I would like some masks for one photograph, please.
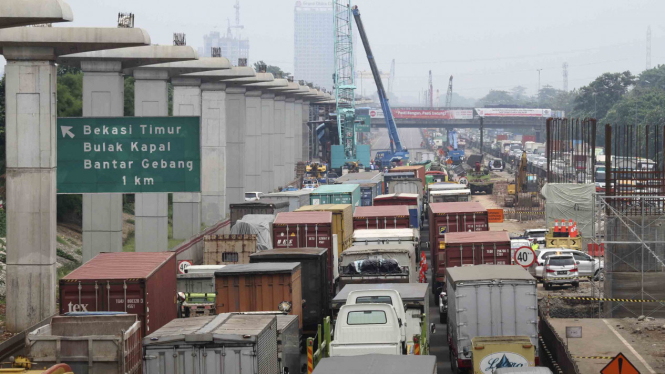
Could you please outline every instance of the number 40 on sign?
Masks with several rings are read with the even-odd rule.
[[[535,262],[536,256],[535,252],[532,248],[527,246],[524,246],[519,248],[515,251],[514,258],[515,263],[522,266],[526,268],[531,266]]]

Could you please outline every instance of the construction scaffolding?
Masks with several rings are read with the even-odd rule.
[[[665,318],[665,222],[665,165],[663,157],[665,125],[605,125],[605,153],[606,193],[595,195],[596,243],[604,243],[605,253],[604,267],[605,273],[603,315],[608,318],[647,316]]]
[[[546,123],[547,140],[546,145],[547,169],[547,183],[595,183],[594,173],[596,162],[596,119],[585,119],[549,118]]]

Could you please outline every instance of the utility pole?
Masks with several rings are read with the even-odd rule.
[[[648,26],[647,31],[646,53],[646,68],[647,70],[651,69],[651,30],[650,26]]]
[[[429,100],[430,108],[433,108],[433,88],[432,73],[430,69],[429,74]]]

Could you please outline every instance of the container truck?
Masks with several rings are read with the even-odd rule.
[[[417,229],[410,228],[406,229],[379,229],[359,230],[355,230],[353,238],[354,245],[365,244],[363,245],[378,244],[398,244],[407,243],[414,247],[417,256],[420,256],[420,231]]]
[[[434,330],[434,325],[429,323],[429,285],[425,283],[384,283],[380,284],[348,284],[333,298],[332,305],[334,310],[338,310],[345,304],[375,303],[382,302],[394,305],[402,324],[402,329],[407,345],[407,350],[410,354],[414,353],[413,347],[417,341],[420,346],[420,354],[425,355],[429,354],[430,340],[430,335]]]
[[[194,265],[185,269],[185,274],[177,274],[177,290],[179,298],[178,318],[185,318],[216,314],[216,294],[215,277],[214,272],[225,267],[227,265]]]
[[[335,285],[338,278],[338,256],[336,256],[338,245],[338,236],[334,232],[332,226],[332,212],[296,212],[282,213],[278,214],[273,225],[273,248],[323,248],[328,249],[328,279],[331,279],[329,293],[334,295],[335,289]]]
[[[457,232],[444,234],[443,240],[440,240],[438,247],[433,253],[436,257],[433,262],[433,272],[437,275],[432,277],[434,284],[433,288],[439,289],[445,286],[440,282],[445,281],[445,269],[451,267],[482,264],[511,264],[511,245],[510,238],[507,232],[485,231],[480,231],[476,232]]]
[[[382,303],[364,304],[345,305],[340,308],[334,328],[334,339],[330,343],[330,356],[355,356],[371,354],[398,355],[406,354],[406,342],[402,336],[400,322],[395,307],[391,305]]]
[[[327,185],[321,186],[310,193],[310,205],[333,204],[351,204],[353,210],[358,206],[360,206],[360,184],[335,184],[331,185]]]
[[[243,263],[249,263],[249,255],[257,251],[257,235],[241,235],[228,234],[224,235],[208,235],[204,236],[204,265],[223,265]]]
[[[473,349],[472,357],[473,373],[484,374],[492,374],[496,373],[495,369],[506,368],[520,368],[535,367],[535,350],[533,344],[528,336],[498,336],[490,337],[478,336],[473,338],[471,343]]]
[[[306,189],[302,189],[297,191],[285,191],[273,193],[266,194],[261,198],[261,202],[267,203],[271,203],[275,204],[277,203],[288,202],[289,206],[288,211],[294,211],[303,206],[310,205],[310,194],[313,190]]]
[[[230,223],[232,228],[238,220],[242,219],[245,215],[252,214],[271,214],[275,215],[281,212],[289,212],[289,203],[287,202],[272,203],[256,202],[245,202],[247,203],[231,204],[229,205],[230,213]]]
[[[374,202],[374,206],[406,205],[409,209],[409,220],[412,228],[417,228],[421,227],[422,218],[421,217],[422,197],[420,194],[408,193],[397,193],[393,194],[386,194],[375,197]]]
[[[392,169],[391,172],[399,172],[397,173],[405,172],[409,172],[413,173],[413,177],[421,180],[423,186],[427,185],[426,184],[426,178],[425,180],[426,172],[426,167],[423,165],[419,165],[415,166],[398,166]]]
[[[474,266],[451,267],[446,269],[447,320],[447,334],[453,372],[472,369],[472,357],[475,352],[471,343],[475,337],[519,336],[527,336],[534,350],[535,365],[539,364],[537,345],[538,345],[538,305],[536,280],[522,267],[511,265],[476,265]]]
[[[41,327],[28,334],[25,339],[27,355],[35,367],[46,367],[58,364],[68,364],[74,373],[103,373],[142,374],[142,358],[141,339],[142,323],[135,314],[115,313],[88,313],[84,312],[52,317],[49,324]],[[3,369],[16,371],[21,369]]]
[[[363,229],[388,229],[409,228],[410,224],[409,220],[410,218],[408,206],[384,206],[358,207],[354,213],[353,222],[354,230]]]
[[[251,263],[299,262],[301,265],[302,289],[303,311],[303,334],[316,334],[318,324],[320,324],[324,317],[330,315],[330,300],[333,295],[325,291],[330,289],[330,282],[328,276],[328,249],[324,248],[282,248],[264,251],[253,254],[250,258]]]
[[[321,205],[311,205],[299,208],[296,212],[303,212],[324,211],[332,213],[332,225],[333,233],[337,235],[338,239],[338,246],[335,255],[338,256],[347,248],[351,246],[353,230],[353,207],[349,204],[323,204]]]
[[[113,253],[101,253],[66,276],[59,281],[59,302],[60,314],[71,312],[98,312],[103,311],[137,314],[142,326],[142,336],[149,334],[177,317],[176,290],[176,277],[177,269],[175,252],[115,252]]]
[[[359,367],[363,374],[402,374],[406,373],[415,374],[437,374],[436,356],[418,356],[396,357],[378,354],[369,354],[356,357],[333,357],[323,358],[314,369],[313,374],[324,374],[355,373],[359,372]]]
[[[175,320],[143,339],[145,373],[158,374],[168,374],[176,372],[180,374],[278,374],[282,372],[278,359],[277,336],[277,318],[273,315],[250,315],[225,313],[215,316]],[[289,372],[298,372],[300,368],[288,368]]]
[[[346,284],[367,283],[414,283],[418,281],[418,274],[416,252],[412,245],[406,244],[387,244],[361,245],[353,246],[342,253],[339,260],[339,285],[343,288]]]
[[[229,265],[215,272],[217,297],[216,302],[217,314],[239,312],[272,311],[280,311],[299,316],[299,329],[303,328],[301,264],[297,262],[290,262],[286,263],[260,263]]]

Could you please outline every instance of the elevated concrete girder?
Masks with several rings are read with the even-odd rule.
[[[73,21],[73,14],[69,5],[61,0],[31,0],[11,1],[0,1],[0,29],[38,24],[49,23],[69,22]]]
[[[87,52],[61,56],[57,59],[58,63],[81,68],[83,72],[83,117],[122,117],[124,113],[124,84],[123,69],[133,68],[145,65],[192,60],[196,60],[199,56],[193,48],[186,46],[165,46],[154,45],[146,46]],[[123,205],[122,194],[83,194],[83,238],[82,259],[84,263],[101,252],[122,252],[122,223]]]
[[[5,70],[6,80],[6,89],[7,241],[7,295],[6,326],[8,331],[19,332],[55,313],[56,259],[56,143],[57,89],[55,60],[57,56],[68,53],[137,46],[150,44],[148,33],[141,29],[89,28],[35,28],[21,27],[0,30],[0,47],[7,61]]]
[[[155,71],[166,72],[168,78],[179,77],[185,77],[200,78],[202,77],[192,76],[192,74],[201,73],[207,73],[218,70],[223,71],[229,70],[233,68],[228,59],[221,57],[217,58],[211,57],[200,57],[197,59],[190,59],[187,61],[181,61],[148,65],[139,67],[141,70],[148,71]],[[131,74],[138,68],[129,68],[124,70],[124,74]]]

